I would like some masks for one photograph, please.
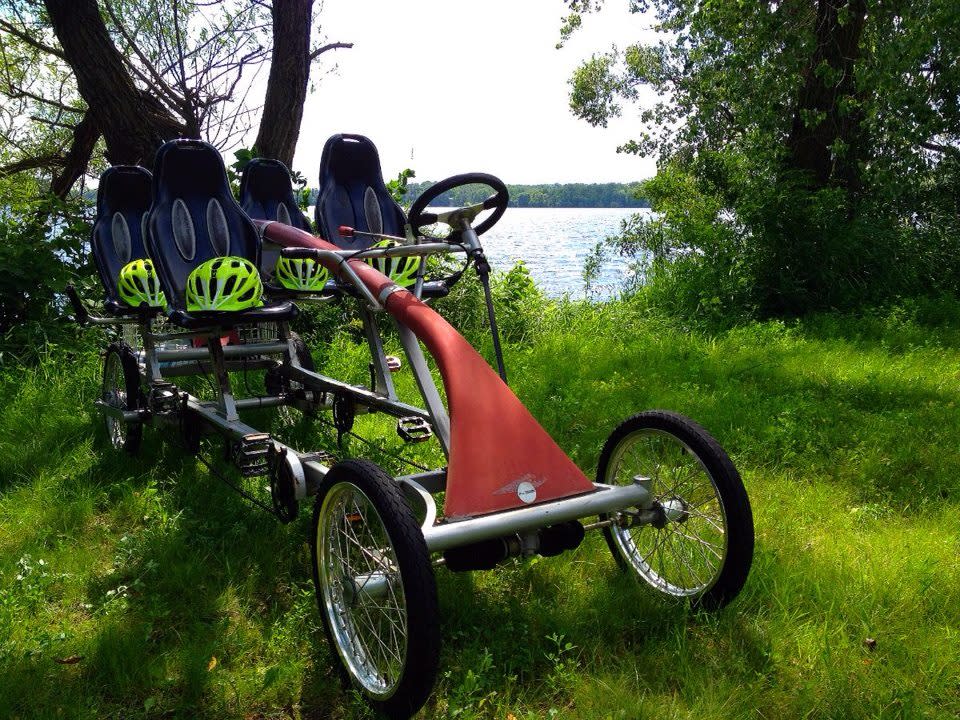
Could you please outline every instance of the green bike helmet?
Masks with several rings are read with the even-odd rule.
[[[151,260],[146,258],[135,260],[125,265],[120,271],[118,281],[118,291],[121,299],[131,307],[139,307],[143,305],[150,307],[162,307],[166,305],[165,295],[160,288],[159,280]]]
[[[329,272],[324,266],[311,258],[297,259],[286,258],[281,256],[276,263],[274,277],[282,287],[289,290],[300,291],[321,292],[329,278]]]
[[[365,258],[365,261],[377,270],[388,277],[394,282],[403,287],[408,287],[414,284],[420,266],[424,257],[408,256],[406,257],[391,257]],[[398,246],[400,243],[390,240],[382,240],[372,245],[370,249],[390,248]]]
[[[229,256],[214,258],[205,262],[193,270],[187,279],[186,288],[186,309],[191,312],[220,311],[237,311],[261,306],[263,289],[258,270],[253,263],[242,257]]]

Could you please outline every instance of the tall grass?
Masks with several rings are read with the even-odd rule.
[[[955,717],[960,714],[960,562],[960,417],[960,332],[954,307],[906,309],[872,317],[821,316],[790,324],[767,321],[708,336],[651,315],[636,301],[593,306],[519,298],[511,318],[507,360],[513,388],[580,466],[592,475],[603,439],[622,417],[649,407],[671,408],[696,418],[727,448],[744,477],[755,513],[758,554],[742,596],[717,616],[700,615],[658,599],[618,573],[601,539],[592,535],[576,553],[470,574],[438,573],[444,646],[439,684],[422,718],[800,718]],[[285,527],[249,505],[176,448],[175,432],[148,428],[141,456],[135,459],[108,451],[91,403],[98,391],[99,359],[93,349],[52,351],[31,367],[4,367],[0,389],[0,717],[352,718],[365,716],[362,703],[339,687],[311,593],[306,515]],[[288,425],[263,412],[251,419],[305,448],[316,447],[393,462],[353,440],[341,451],[328,427],[305,422]],[[332,373],[363,382],[367,372],[364,351],[342,333],[315,357]],[[392,451],[401,447],[389,421],[374,415],[356,425]],[[414,394],[408,369],[395,376],[403,395]],[[470,332],[488,353],[479,319]],[[436,450],[418,445],[419,458],[436,461]]]

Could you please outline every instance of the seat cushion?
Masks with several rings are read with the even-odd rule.
[[[278,301],[263,306],[237,311],[217,311],[190,313],[184,310],[176,309],[170,311],[167,316],[171,322],[183,328],[192,330],[207,328],[229,329],[239,325],[272,322],[280,322],[292,320],[297,314],[297,307],[290,301]]]

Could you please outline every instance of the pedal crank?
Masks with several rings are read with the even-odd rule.
[[[417,416],[399,417],[397,424],[397,433],[406,443],[420,443],[429,440],[433,435],[433,431],[430,425],[424,418]]]
[[[302,463],[296,454],[271,442],[268,456],[271,499],[274,513],[281,522],[286,524],[296,519],[299,511],[298,500],[306,495],[306,481]]]

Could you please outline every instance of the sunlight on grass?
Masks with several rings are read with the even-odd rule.
[[[950,717],[960,714],[960,562],[960,417],[960,341],[948,328],[924,328],[907,320],[818,318],[795,324],[761,323],[711,336],[682,330],[620,302],[594,308],[554,302],[540,319],[536,333],[506,348],[513,388],[574,459],[592,475],[603,440],[621,418],[648,407],[672,408],[698,419],[727,448],[744,477],[756,515],[757,549],[753,571],[740,598],[715,618],[663,601],[619,574],[601,537],[590,536],[576,554],[509,564],[490,573],[438,573],[444,645],[438,686],[422,718],[635,718]],[[108,452],[91,403],[98,390],[99,360],[93,353],[65,357],[54,352],[38,365],[0,378],[0,717],[363,717],[362,703],[340,687],[331,652],[324,643],[310,578],[306,507],[293,525],[281,526],[248,505],[149,428],[138,459]],[[396,473],[403,466],[353,440],[341,451],[328,427],[300,422],[281,428],[299,445],[376,458]],[[319,359],[330,373],[363,383],[367,376],[365,352],[342,334]],[[391,420],[374,414],[356,425],[392,453],[403,449]],[[394,376],[404,398],[414,399],[414,386],[407,369]],[[440,457],[434,446],[417,446],[413,457],[436,464]]]

